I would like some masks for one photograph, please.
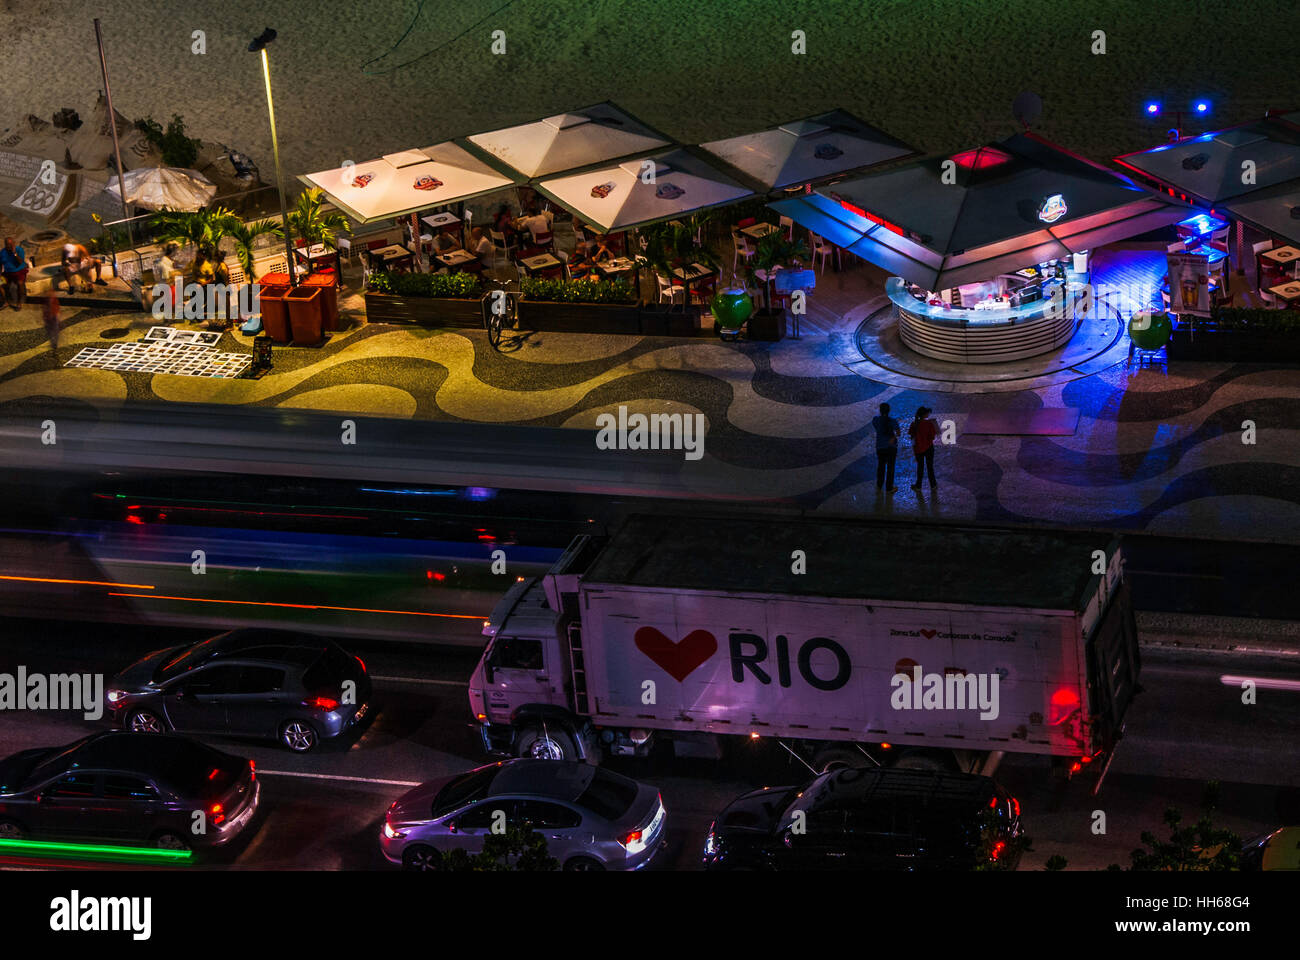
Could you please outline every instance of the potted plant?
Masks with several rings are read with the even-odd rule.
[[[337,234],[350,232],[347,218],[338,211],[322,212],[323,191],[317,188],[309,188],[299,195],[294,209],[288,216],[289,226],[294,235],[293,239],[302,241],[307,248],[321,243],[328,250],[337,250]],[[308,260],[308,274],[312,271],[312,262]]]
[[[791,269],[798,266],[811,255],[803,241],[791,241],[781,230],[768,234],[757,241],[754,254],[747,265],[747,276],[759,283],[763,292],[763,308],[755,311],[749,320],[749,336],[753,339],[774,341],[782,339],[785,333],[787,318],[785,309],[773,306],[775,275],[778,269]]]
[[[631,284],[625,280],[581,280],[524,278],[520,283],[524,301],[520,308],[520,316],[530,326],[540,331],[633,334],[640,332],[640,309]]]
[[[421,273],[394,273],[375,271],[369,275],[365,294],[366,314],[369,322],[408,323],[478,329],[483,324],[480,301],[482,296],[482,279],[478,274],[463,272],[447,274]]]
[[[222,240],[243,224],[231,210],[223,206],[191,212],[174,210],[167,208],[161,211],[151,220],[151,224],[157,231],[157,241],[164,244],[174,242],[182,246],[207,247],[215,251]]]

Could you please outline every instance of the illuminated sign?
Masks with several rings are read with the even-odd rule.
[[[1040,221],[1047,223],[1054,223],[1063,217],[1067,213],[1068,208],[1062,195],[1056,194],[1045,199],[1040,206],[1037,214]]]

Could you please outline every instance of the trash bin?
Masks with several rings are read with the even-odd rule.
[[[322,330],[330,332],[338,329],[337,273],[320,273],[304,277],[300,282],[300,287],[314,287],[320,289],[320,297],[322,321]]]
[[[257,281],[264,288],[270,286],[291,286],[291,279],[288,273],[273,272],[265,274]]]
[[[321,342],[323,321],[320,286],[300,286],[288,289],[284,294],[284,300],[288,307],[289,324],[291,329],[294,346],[307,346]]]
[[[262,326],[265,333],[278,343],[288,343],[291,338],[288,308],[285,298],[292,288],[286,285],[275,285],[261,288],[260,299]]]

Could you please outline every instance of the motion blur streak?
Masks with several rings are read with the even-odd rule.
[[[293,609],[399,615],[480,621],[486,618],[486,614],[455,614],[402,610],[393,610],[308,604],[281,603],[266,601],[250,601],[150,594],[132,594],[111,592],[109,596],[143,599],[171,600],[201,603],[225,604]]]
[[[1300,681],[1267,678],[1224,675],[1219,678],[1223,685],[1232,686],[1240,686],[1248,682],[1259,688],[1295,691],[1300,691]]]
[[[11,575],[0,575],[0,580],[39,583],[62,584],[115,587],[122,589],[133,589],[150,590],[157,588],[152,585],[86,580],[33,577],[27,577]]]

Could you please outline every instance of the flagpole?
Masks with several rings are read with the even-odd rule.
[[[93,20],[103,80],[108,116],[112,137],[119,184],[119,193],[122,205],[129,246],[134,250],[134,243],[130,220],[131,219],[126,196],[125,171],[121,157],[119,140],[116,126],[107,66],[102,37],[100,20],[96,18]],[[114,273],[117,274],[115,245],[113,245],[114,265]],[[140,259],[137,251],[137,259]]]

